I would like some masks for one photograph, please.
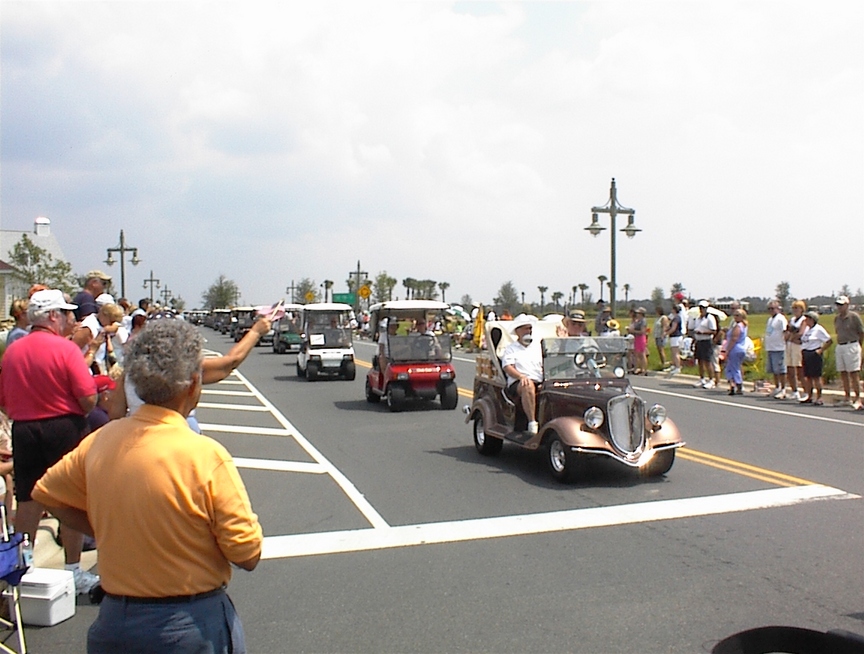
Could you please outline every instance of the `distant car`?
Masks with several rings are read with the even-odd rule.
[[[296,368],[297,376],[305,376],[307,380],[313,381],[322,376],[352,380],[356,378],[351,322],[353,311],[350,305],[339,303],[318,303],[304,305],[302,313],[302,343],[297,357]]]
[[[289,352],[296,353],[300,351],[303,341],[300,333],[302,324],[301,318],[302,305],[294,304],[284,306],[285,314],[282,318],[273,323],[273,335],[272,342],[273,352],[277,354],[283,354]]]
[[[385,365],[377,354],[373,358],[373,365],[366,378],[366,400],[375,404],[383,397],[391,411],[400,411],[408,400],[433,400],[439,397],[441,408],[448,410],[456,408],[459,399],[452,359],[450,334],[437,333],[433,326],[443,324],[443,312],[451,307],[446,303],[427,300],[405,300],[380,303],[370,307],[370,332],[379,343],[386,344],[388,354]]]
[[[466,422],[472,421],[475,447],[481,455],[493,456],[500,452],[505,441],[527,450],[544,450],[551,474],[561,482],[578,478],[591,458],[606,457],[638,470],[645,476],[658,476],[667,473],[674,463],[676,449],[685,445],[676,426],[666,416],[666,409],[658,404],[649,405],[639,396],[626,377],[627,357],[627,339],[623,337],[555,337],[555,323],[537,321],[533,326],[533,339],[541,339],[544,378],[537,390],[537,417],[539,432],[533,435],[527,432],[527,419],[521,405],[514,404],[505,392],[506,379],[499,356],[514,338],[507,321],[486,322],[485,334],[489,349],[488,353],[478,356],[472,404],[465,407]]]

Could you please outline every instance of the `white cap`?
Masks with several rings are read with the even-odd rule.
[[[101,306],[108,304],[115,304],[115,300],[113,296],[107,293],[104,293],[95,298],[96,305]]]
[[[52,310],[73,310],[78,308],[78,306],[67,302],[62,291],[55,289],[38,291],[31,296],[29,302],[29,308],[34,311],[46,312]]]

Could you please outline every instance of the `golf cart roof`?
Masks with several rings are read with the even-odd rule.
[[[370,313],[378,313],[385,315],[391,312],[400,312],[440,310],[450,309],[450,305],[444,302],[429,300],[394,300],[375,304],[370,307]]]
[[[302,305],[302,310],[306,312],[323,311],[321,312],[327,311],[331,312],[336,311],[353,311],[353,307],[347,304],[330,302],[328,303],[318,303]]]

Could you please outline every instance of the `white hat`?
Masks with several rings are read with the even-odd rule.
[[[96,305],[101,306],[108,304],[115,304],[115,300],[113,296],[107,293],[104,293],[95,298]]]
[[[836,297],[835,304],[838,305],[846,305],[850,303],[848,296],[843,295]]]
[[[707,308],[711,305],[710,304],[707,300],[701,300],[698,304],[698,306],[703,308]]]
[[[522,313],[514,318],[511,324],[511,330],[515,332],[516,329],[522,326],[527,325],[533,325],[537,320],[534,316],[530,316],[526,314]]]
[[[67,302],[62,291],[55,289],[38,291],[31,296],[29,302],[29,308],[34,311],[45,312],[53,310],[75,310],[79,306]]]

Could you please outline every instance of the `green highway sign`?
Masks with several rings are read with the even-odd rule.
[[[332,293],[332,301],[335,303],[342,303],[352,305],[354,304],[356,299],[354,293],[351,292],[347,293]]]

